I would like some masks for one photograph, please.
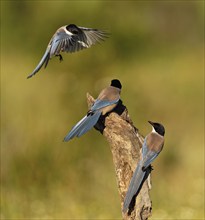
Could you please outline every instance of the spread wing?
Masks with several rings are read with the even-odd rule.
[[[106,40],[104,39],[109,37],[109,34],[105,31],[103,31],[96,29],[81,27],[79,27],[82,31],[81,35],[79,35],[79,40],[85,43],[89,47],[93,45],[93,44],[100,43],[100,41],[102,41]]]
[[[67,52],[71,53],[84,49],[88,48],[104,39],[107,35],[106,36],[106,32],[95,29],[84,28],[80,28],[79,27],[80,31],[73,33],[68,32],[65,28],[61,28],[54,36],[50,43],[51,47],[50,51],[52,55],[53,54],[57,55],[61,52]]]
[[[84,48],[82,44],[78,42],[78,37],[74,35],[70,35],[68,34],[63,30],[62,30],[57,33],[56,34],[51,41],[50,46],[51,44],[50,53],[53,55],[57,55],[61,53],[59,52],[70,52],[70,53],[78,51]]]

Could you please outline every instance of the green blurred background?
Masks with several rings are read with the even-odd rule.
[[[122,99],[129,111],[131,118],[144,136],[151,130],[147,120],[159,121],[164,124],[166,131],[166,143],[163,151],[154,163],[154,170],[152,174],[153,187],[151,193],[153,204],[153,215],[151,219],[202,219],[204,215],[204,1],[1,1],[1,219],[24,218],[49,219],[121,219],[120,198],[118,193],[112,157],[108,144],[102,135],[93,129],[82,137],[66,143],[61,142],[68,131],[87,112],[86,92],[90,92],[95,97],[114,78],[119,78],[123,84]],[[38,64],[52,35],[59,27],[71,23],[81,26],[110,30],[112,36],[103,43],[75,54],[63,54],[64,60],[61,64],[57,58],[52,59],[46,69],[42,69],[37,75],[28,80],[26,78]]]

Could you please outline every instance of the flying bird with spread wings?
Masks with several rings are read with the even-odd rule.
[[[50,59],[55,56],[59,57],[59,60],[62,61],[63,59],[61,52],[73,53],[83,49],[90,48],[91,46],[104,40],[109,36],[108,32],[96,29],[91,28],[79,27],[74,24],[70,24],[70,25],[63,26],[58,29],[53,36],[50,41],[42,58],[37,66],[34,70],[27,78],[31,78],[33,76],[40,70],[43,65],[44,65],[45,69]]]

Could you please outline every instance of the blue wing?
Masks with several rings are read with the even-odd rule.
[[[78,36],[74,35],[72,36],[64,32],[64,30],[54,35],[54,36],[51,42],[51,49],[50,51],[53,56],[53,54],[57,55],[61,53],[59,52],[70,52],[70,53],[78,51],[84,48],[87,48],[85,43],[85,46],[82,45],[82,43],[79,43],[78,40],[79,39]]]
[[[99,110],[100,109],[106,107],[110,105],[112,105],[118,102],[120,100],[118,99],[111,101],[105,100],[101,100],[97,99],[94,103],[92,107],[91,106],[91,111]]]
[[[148,148],[146,142],[146,137],[145,140],[143,144],[142,150],[143,162],[143,169],[146,169],[154,160],[157,156],[158,156],[159,152],[153,151]]]
[[[58,55],[67,44],[69,44],[69,39],[70,41],[71,37],[63,31],[62,32],[56,33],[53,37],[50,43],[51,47],[50,49],[50,53],[53,55]]]

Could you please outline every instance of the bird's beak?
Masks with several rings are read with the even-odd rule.
[[[150,121],[148,121],[153,127],[154,125],[154,123]]]

